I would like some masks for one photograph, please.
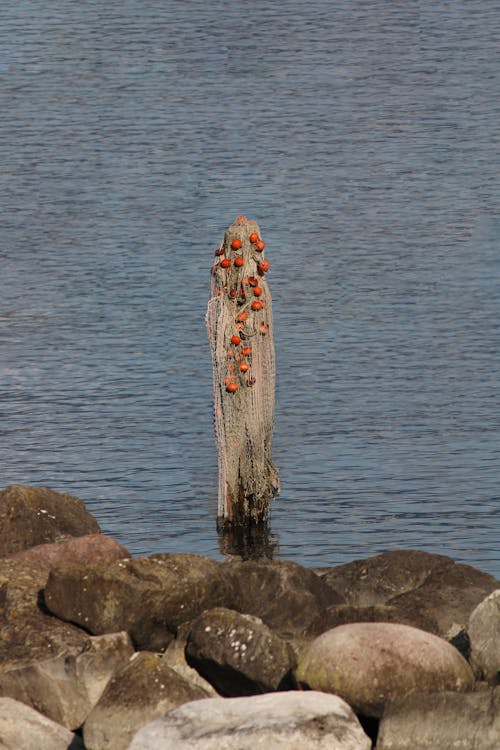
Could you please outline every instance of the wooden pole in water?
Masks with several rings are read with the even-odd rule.
[[[239,215],[226,232],[222,243],[215,253],[215,260],[211,270],[211,287],[206,319],[213,366],[214,417],[219,469],[218,524],[221,528],[259,523],[266,520],[270,500],[279,493],[278,472],[271,459],[272,432],[274,421],[275,361],[271,296],[265,275],[270,265],[264,254],[264,246],[258,224]]]

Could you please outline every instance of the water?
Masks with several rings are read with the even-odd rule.
[[[171,551],[222,555],[215,528],[217,471],[212,423],[210,355],[203,322],[208,294],[208,267],[226,226],[242,211],[260,223],[271,263],[278,373],[274,458],[281,471],[282,494],[273,504],[271,542],[277,555],[309,565],[337,564],[402,546],[440,552],[500,576],[499,523],[499,341],[498,98],[497,9],[494,2],[326,2],[211,2],[19,0],[3,4],[0,28],[1,143],[0,483],[43,484],[81,497],[103,527],[136,554]]]

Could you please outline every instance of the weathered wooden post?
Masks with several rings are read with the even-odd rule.
[[[218,525],[223,528],[257,523],[267,520],[269,501],[279,492],[278,472],[271,459],[272,431],[274,420],[275,360],[271,296],[265,275],[270,265],[264,254],[264,246],[258,224],[240,215],[226,231],[222,244],[215,252],[215,260],[211,270],[211,290],[206,317],[206,322],[213,363],[214,419],[218,454],[219,481],[218,498]]]

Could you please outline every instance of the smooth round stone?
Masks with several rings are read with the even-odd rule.
[[[473,673],[466,661],[456,649],[441,638],[409,626],[390,623],[367,623],[347,624],[331,629],[314,640],[300,656],[296,674],[297,681],[301,686],[338,695],[348,702],[357,712],[370,716],[381,716],[386,703],[401,696],[417,692],[464,691],[472,687],[474,680]]]

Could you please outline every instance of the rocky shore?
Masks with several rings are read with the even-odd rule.
[[[164,554],[134,558],[112,538],[105,536],[81,500],[46,488],[13,485],[0,492],[0,750],[255,750],[371,750],[498,750],[500,746],[500,582],[488,574],[443,555],[400,549],[343,565],[312,570],[290,561],[216,561],[196,554]]]

